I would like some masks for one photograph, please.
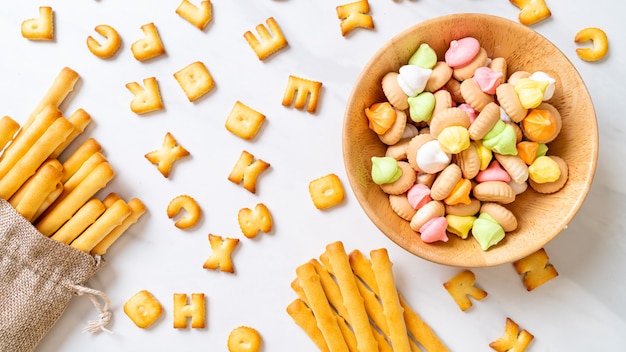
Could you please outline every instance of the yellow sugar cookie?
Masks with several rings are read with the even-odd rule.
[[[555,161],[559,165],[560,175],[558,179],[552,182],[542,183],[538,183],[529,178],[529,184],[533,190],[539,193],[545,194],[549,194],[554,193],[558,191],[564,187],[567,181],[568,177],[568,166],[565,160],[557,156],[552,155],[548,157]]]
[[[430,123],[430,133],[434,138],[438,138],[439,134],[447,127],[454,126],[460,126],[466,128],[470,128],[470,121],[468,115],[461,109],[457,107],[452,107],[443,110],[432,116]]]

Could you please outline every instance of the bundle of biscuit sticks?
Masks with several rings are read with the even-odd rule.
[[[39,104],[22,125],[6,115],[0,119],[0,351],[32,352],[61,316],[72,298],[78,295],[87,295],[99,312],[98,318],[89,322],[85,330],[91,332],[103,331],[111,320],[110,303],[104,292],[83,286],[105,264],[102,256],[118,238],[146,212],[146,206],[135,197],[127,202],[114,192],[109,192],[100,201],[99,196],[116,174],[103,154],[102,146],[94,138],[87,138],[70,153],[68,146],[79,142],[77,138],[91,122],[91,116],[81,108],[66,117],[59,108],[81,77],[68,67],[61,69]]]
[[[58,159],[66,149],[85,129],[91,121],[91,117],[84,109],[79,109],[66,118],[59,107],[72,90],[79,79],[79,74],[66,66],[60,72],[38,105],[22,126],[8,116],[0,118],[0,198],[7,200],[21,215],[34,225],[42,234],[93,255],[102,255],[147,209],[139,199],[134,198],[127,202],[114,192],[109,193],[102,201],[96,195],[113,179],[115,172],[103,154],[101,145],[93,138],[88,139],[63,161]]]

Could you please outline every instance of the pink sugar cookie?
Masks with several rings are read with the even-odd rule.
[[[470,120],[470,124],[471,122],[472,124],[478,115],[478,112],[468,104],[467,103],[463,103],[457,106],[459,108],[465,112],[468,116]]]
[[[494,95],[501,81],[501,77],[503,76],[501,72],[495,72],[491,69],[487,67],[479,67],[474,71],[474,75],[472,78],[482,91],[488,94]]]
[[[446,230],[448,225],[446,217],[440,216],[431,219],[424,224],[420,229],[420,238],[426,243],[432,243],[438,241],[448,242]]]
[[[494,160],[486,169],[481,171],[476,175],[475,180],[480,183],[488,181],[501,181],[507,183],[509,182],[511,178],[508,172],[501,166],[497,160]]]
[[[473,58],[477,55],[480,49],[480,44],[477,39],[470,37],[466,37],[461,39],[451,41],[448,49],[445,53],[444,57],[446,62],[450,67],[455,68],[464,66],[471,62]]]
[[[430,189],[427,185],[421,184],[415,184],[408,190],[406,195],[409,203],[414,209],[419,209],[425,204],[431,201],[432,199],[430,196]]]

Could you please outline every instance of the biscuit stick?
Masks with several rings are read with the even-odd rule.
[[[321,331],[317,326],[317,323],[311,311],[301,299],[296,299],[287,306],[287,313],[293,320],[309,337],[321,352],[327,352],[329,351]]]
[[[323,335],[319,329],[315,318],[312,312],[301,299],[296,299],[287,306],[287,312],[292,318],[297,325],[301,327],[321,352],[328,352],[329,350]]]
[[[109,207],[105,211],[100,217],[71,243],[71,246],[84,252],[88,253],[102,240],[125,220],[132,212],[132,211],[128,205],[124,200],[120,199],[115,202]]]
[[[46,211],[49,206],[55,202],[62,192],[63,188],[63,186],[61,182],[57,182],[55,189],[49,194],[34,215],[31,221],[33,223]]]
[[[26,131],[23,127],[4,152],[0,161],[0,178],[5,176],[18,161],[21,158],[29,151],[36,142],[46,131],[50,127],[54,121],[62,115],[60,111],[52,106],[47,106],[37,117],[29,128]]]
[[[371,251],[370,255],[373,269],[379,289],[379,295],[382,301],[383,309],[389,331],[389,335],[394,351],[403,351],[408,352],[411,350],[406,325],[403,316],[403,309],[400,304],[391,265],[386,249],[379,249]]]
[[[97,152],[92,154],[70,178],[63,183],[64,189],[59,198],[61,200],[74,190],[98,165],[107,161],[105,157],[101,153]]]
[[[343,298],[343,304],[347,309],[350,323],[357,339],[359,351],[365,352],[368,351],[378,351],[377,343],[374,338],[367,314],[363,303],[363,299],[359,293],[356,282],[356,278],[351,270],[348,257],[341,242],[335,242],[326,246],[330,265],[335,276]]]
[[[115,173],[109,164],[106,162],[99,165],[69,194],[63,199],[53,204],[37,223],[36,226],[43,235],[50,236],[75,214],[74,213],[94,195],[100,190],[105,187],[108,182],[114,177]]]
[[[55,190],[57,184],[60,180],[62,176],[62,171],[50,162],[43,165],[30,180],[26,188],[24,193],[20,198],[19,202],[14,206],[17,212],[29,221],[31,221],[39,208],[43,203],[49,194]]]
[[[30,176],[32,176],[41,165],[51,154],[67,137],[72,132],[73,128],[72,124],[63,118],[58,118],[46,131],[42,136],[0,181],[0,198],[9,199],[22,185]]]
[[[74,126],[74,131],[68,137],[65,142],[56,149],[52,155],[55,158],[59,156],[75,138],[83,132],[87,126],[91,121],[91,117],[86,111],[82,109],[78,109],[67,118]]]
[[[34,182],[37,175],[41,173],[45,167],[52,167],[56,168],[60,172],[62,172],[62,166],[58,160],[54,159],[49,159],[43,163],[38,169],[35,174],[31,177],[21,186],[19,190],[14,193],[9,200],[9,203],[15,208],[22,199],[24,195],[28,192],[30,185]]]
[[[137,222],[140,217],[146,212],[146,208],[142,201],[137,198],[133,198],[128,202],[128,206],[131,208],[131,213],[120,225],[116,227],[103,239],[91,250],[91,255],[101,255],[105,254],[109,247],[132,225]]]
[[[67,67],[64,67],[59,73],[48,90],[42,98],[37,106],[23,125],[22,130],[26,130],[35,119],[35,118],[48,104],[58,108],[65,99],[69,93],[73,90],[75,85],[79,78],[78,73]]]
[[[406,327],[411,334],[427,351],[431,352],[448,351],[448,349],[439,338],[432,329],[400,296],[400,303],[404,310],[404,316]],[[369,260],[358,250],[354,250],[349,255],[351,266],[354,273],[378,296],[379,291],[375,276]]]
[[[7,144],[13,140],[13,137],[18,130],[19,130],[20,126],[15,120],[8,116],[3,116],[0,120],[0,153]]]
[[[432,329],[407,303],[399,293],[400,303],[404,310],[404,317],[407,328],[418,342],[429,352],[448,352],[449,350]]]
[[[320,281],[330,303],[335,309],[339,315],[347,319],[349,318],[346,308],[343,304],[343,299],[338,285],[331,275],[332,274],[327,254],[326,252],[322,256],[327,264],[329,266],[325,267],[316,260],[309,261],[316,267],[316,271],[320,277]],[[375,295],[364,286],[362,282],[356,280],[359,291],[364,300],[366,310],[369,316],[367,299],[373,299],[380,308],[380,316],[383,318],[378,321],[386,322],[382,313],[382,308]],[[384,335],[382,334],[386,331],[381,328],[382,333],[373,327],[371,327],[372,332],[377,342],[379,351],[384,352],[393,352]],[[297,283],[292,283],[292,287],[298,294]],[[377,321],[370,316],[371,320],[375,323]],[[351,334],[353,339],[356,339],[353,332]],[[365,298],[369,293],[369,297]],[[346,337],[345,332],[343,337]]]
[[[66,244],[70,244],[74,240],[86,229],[98,219],[98,218],[106,209],[105,205],[98,198],[93,198],[86,203],[65,223],[50,237],[53,239]]]
[[[102,151],[101,145],[93,138],[89,138],[80,146],[63,162],[64,176],[62,182],[64,183],[76,173],[77,171],[92,154]]]
[[[347,311],[342,305],[342,300],[343,301],[339,287],[330,274],[317,260],[313,259],[308,262],[315,266],[316,272],[320,277],[320,282],[327,298],[331,306],[335,308],[334,314],[336,318],[344,339],[350,351],[358,351],[356,338],[354,333],[350,327],[349,322],[345,320],[349,318]],[[307,298],[299,284],[298,278],[292,281],[291,287],[298,295],[300,299],[307,303]]]
[[[306,263],[301,265],[296,269],[296,273],[301,286],[307,298],[307,301],[316,318],[317,324],[331,352],[340,351],[349,352],[348,347],[344,339],[336,318],[325,295],[319,279],[319,275],[316,273],[315,268],[311,263]]]

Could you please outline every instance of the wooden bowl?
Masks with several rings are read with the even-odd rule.
[[[358,78],[348,101],[343,124],[342,147],[345,166],[350,185],[359,203],[373,223],[390,239],[405,250],[432,262],[459,267],[484,267],[514,262],[539,250],[563,230],[575,215],[586,197],[595,173],[598,149],[597,121],[591,99],[579,74],[565,55],[548,40],[533,30],[516,22],[490,15],[474,14],[455,14],[424,21],[409,28],[391,39],[373,56]],[[400,70],[421,43],[427,43],[438,53],[440,61],[451,40],[468,36],[475,37],[487,51],[490,57],[506,57],[509,73],[520,70],[532,72],[544,71],[556,79],[556,92],[550,101],[562,114],[562,129],[556,140],[549,144],[548,154],[559,155],[569,164],[569,178],[564,188],[556,193],[548,195],[539,194],[529,188],[507,207],[516,215],[519,225],[516,230],[508,233],[500,243],[484,251],[471,236],[464,240],[449,233],[449,242],[424,243],[416,232],[390,208],[388,197],[371,179],[371,156],[384,156],[386,147],[369,127],[363,110],[374,103],[387,101],[381,89],[381,79],[387,72]]]

